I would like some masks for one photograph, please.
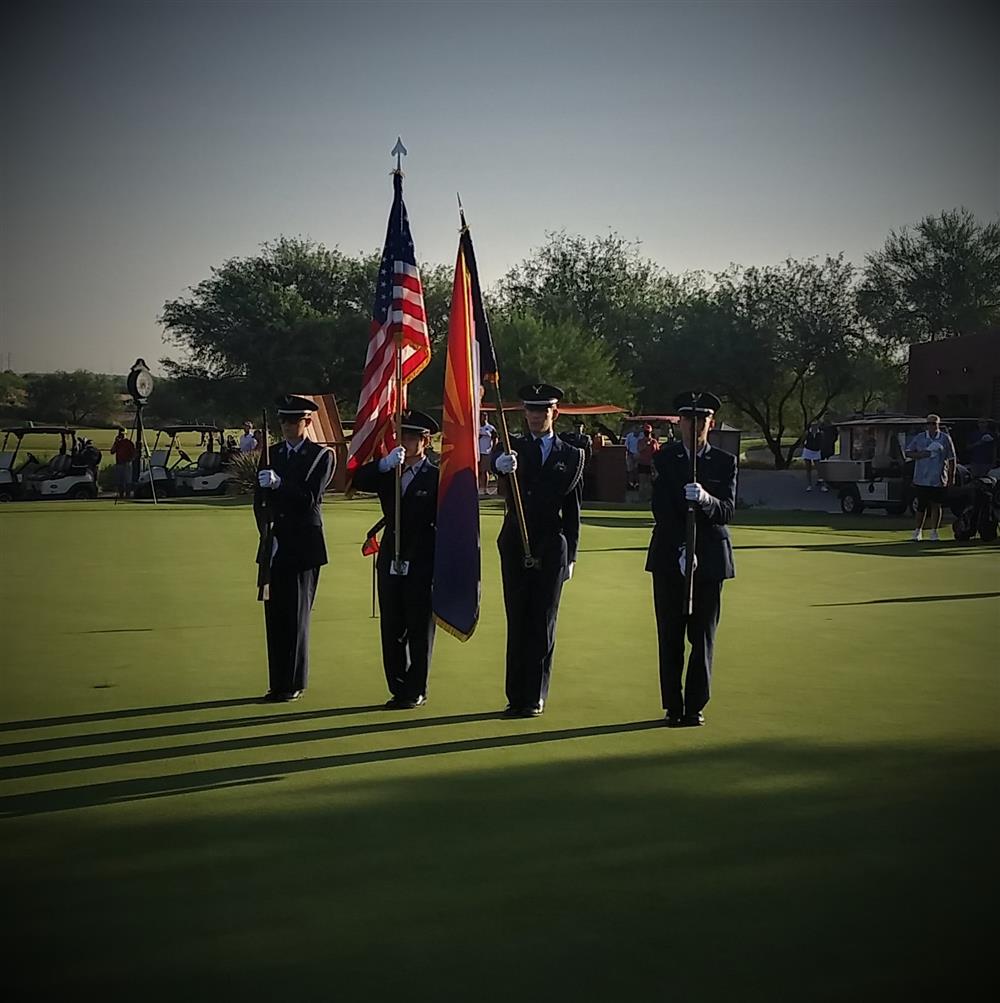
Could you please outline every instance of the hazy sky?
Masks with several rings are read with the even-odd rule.
[[[391,196],[389,151],[399,133],[407,146],[405,193],[418,254],[422,260],[453,261],[458,237],[454,191],[463,193],[485,281],[493,281],[557,228],[593,235],[616,229],[670,270],[718,269],[730,262],[764,263],[843,250],[855,262],[882,244],[889,229],[963,203],[986,220],[1000,212],[996,43],[1000,20],[989,3],[447,3],[34,3],[9,5],[2,45],[2,360],[20,371],[83,367],[123,373],[138,354],[151,362],[169,353],[155,319],[164,303],[208,275],[210,267],[282,233],[307,235],[351,253],[381,245]]]

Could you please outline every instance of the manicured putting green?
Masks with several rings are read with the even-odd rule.
[[[997,547],[909,543],[904,523],[885,519],[745,512],[734,530],[739,578],[726,586],[708,727],[677,732],[661,728],[649,581],[642,569],[650,522],[642,511],[587,510],[577,575],[565,589],[550,707],[538,721],[501,721],[504,629],[495,545],[500,513],[485,509],[482,622],[469,644],[438,634],[428,706],[404,715],[385,712],[376,623],[370,619],[370,567],[358,548],[375,515],[371,501],[325,506],[332,565],[322,573],[314,618],[310,688],[301,703],[275,707],[254,702],[266,687],[260,607],[254,602],[254,529],[246,503],[224,500],[159,506],[53,502],[0,509],[3,704],[0,708],[0,818],[14,998],[408,1000],[903,1000],[960,998],[985,971],[996,878],[999,559]]]

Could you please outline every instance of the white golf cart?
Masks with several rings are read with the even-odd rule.
[[[151,497],[150,474],[158,496],[223,495],[226,491],[226,484],[232,475],[229,466],[231,454],[226,446],[224,430],[214,425],[191,424],[167,426],[158,429],[150,455],[148,470],[142,470],[137,482],[136,497]],[[195,461],[178,442],[179,436],[188,433],[199,434],[203,450]]]
[[[0,502],[19,500],[37,500],[46,498],[77,499],[92,499],[98,496],[96,467],[84,464],[75,429],[63,426],[35,425],[28,421],[26,425],[2,429],[3,442],[0,448]],[[29,452],[19,467],[17,462],[24,438],[30,436],[59,435],[60,443],[58,453],[48,461],[42,461]],[[96,453],[98,464],[101,455]]]
[[[818,463],[819,476],[839,495],[841,510],[847,514],[859,514],[866,508],[881,508],[897,516],[914,509],[915,497],[912,481],[914,463],[905,456],[906,444],[925,428],[925,418],[902,415],[882,415],[860,417],[838,423],[838,451],[836,455]],[[970,479],[967,468],[958,465],[955,483],[949,489],[945,506],[961,510],[965,503],[963,490]],[[941,422],[946,431],[954,424],[967,424],[975,419],[952,419]]]

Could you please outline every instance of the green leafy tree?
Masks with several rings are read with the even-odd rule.
[[[225,414],[252,414],[281,392],[334,393],[347,413],[351,413],[357,401],[370,334],[371,310],[380,255],[350,257],[308,240],[283,237],[263,245],[258,255],[226,261],[185,296],[165,303],[160,319],[167,341],[183,349],[183,359],[163,361],[169,375],[182,380],[186,389],[198,388]],[[451,278],[442,281],[447,269],[423,266],[422,273],[429,327],[435,341],[444,338]]]
[[[15,410],[23,407],[26,400],[26,381],[22,376],[10,370],[0,372],[0,408],[7,410]]]
[[[900,407],[904,394],[906,379],[906,359],[898,347],[871,337],[865,337],[857,345],[851,359],[851,376],[846,390],[832,401],[830,411],[847,414],[854,413],[869,413],[882,410],[894,410]]]
[[[497,320],[493,327],[494,342],[500,366],[501,387],[505,400],[516,399],[517,389],[540,379],[554,383],[563,389],[568,402],[611,403],[629,407],[634,402],[634,394],[627,378],[617,370],[609,348],[600,338],[568,321],[551,323],[527,314],[518,314]]]
[[[75,425],[101,424],[108,422],[121,407],[121,394],[123,389],[118,378],[83,370],[71,372],[60,371],[44,374],[29,374],[26,378],[26,405],[32,419],[40,421],[64,422]]]
[[[867,256],[863,282],[858,292],[859,310],[883,339],[899,344],[918,343],[982,331],[1000,324],[1000,221],[980,225],[971,211],[962,208],[924,217],[913,230],[891,231],[883,249]]]
[[[714,277],[714,283],[692,293],[670,341],[675,362],[671,375],[673,383],[713,389],[725,397],[728,404],[759,429],[779,469],[788,467],[809,423],[824,418],[833,400],[846,391],[855,375],[855,360],[862,333],[856,310],[852,267],[842,256],[821,262],[788,260],[779,266],[741,269],[735,267]]]
[[[530,314],[549,324],[567,322],[600,338],[610,350],[610,357],[620,373],[628,376],[645,371],[645,354],[651,345],[655,345],[664,304],[677,299],[678,281],[639,253],[639,245],[613,233],[603,237],[591,238],[559,232],[548,234],[546,243],[513,269],[498,283],[497,306],[508,315]]]

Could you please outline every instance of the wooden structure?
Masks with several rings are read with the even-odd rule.
[[[307,431],[307,436],[318,444],[329,446],[334,449],[336,457],[336,467],[333,479],[328,490],[343,492],[345,488],[348,448],[348,442],[334,394],[300,394],[316,403],[318,408]]]

